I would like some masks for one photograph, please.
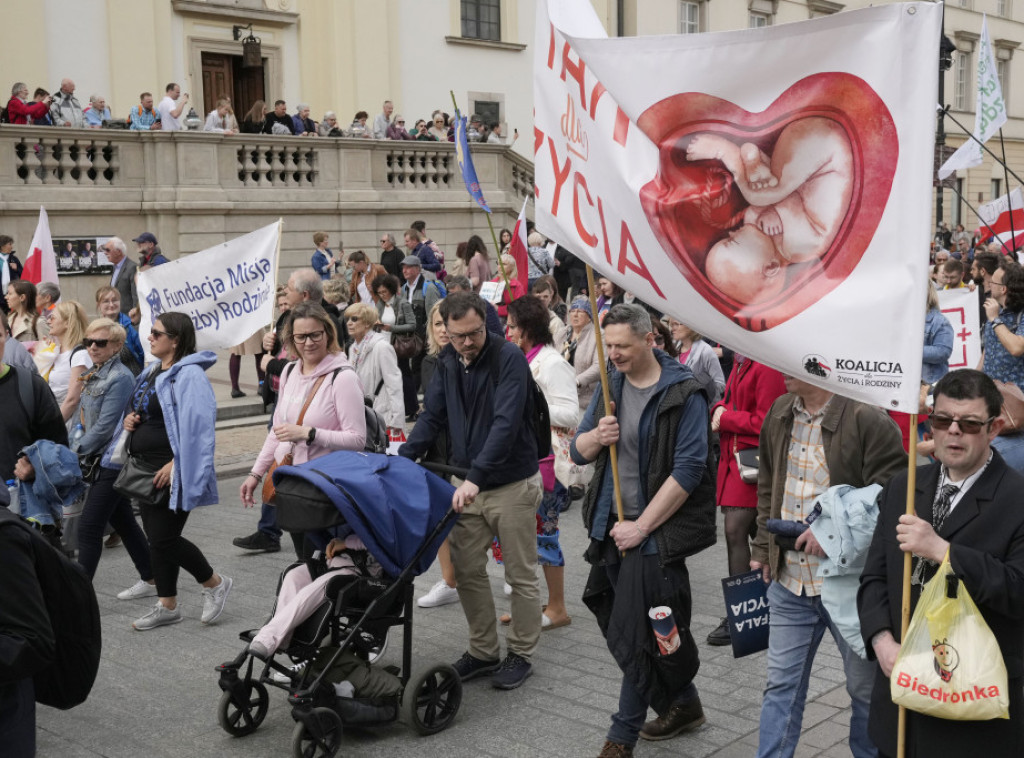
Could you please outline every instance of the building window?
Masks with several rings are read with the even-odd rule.
[[[468,38],[496,41],[501,41],[500,16],[500,0],[461,0],[461,26],[462,36]]]
[[[749,14],[748,23],[748,28],[759,28],[766,27],[771,25],[771,16],[767,13],[751,11]]]
[[[990,192],[990,201],[994,200],[998,198],[1002,195],[1001,188],[1001,180],[997,178],[991,179]]]
[[[1008,101],[1010,92],[1008,79],[1010,68],[1010,60],[996,60],[997,74],[1005,107],[1008,113],[1009,105]]]
[[[953,108],[959,111],[966,111],[970,108],[969,101],[971,93],[970,80],[972,54],[964,51],[957,51],[955,56],[954,71],[954,97]]]
[[[955,4],[962,8],[970,9],[972,6],[972,0],[955,0]]]
[[[678,34],[694,34],[700,32],[700,3],[689,0],[680,0],[679,7]]]
[[[1009,17],[1011,14],[1011,0],[997,0],[996,9],[997,16]]]

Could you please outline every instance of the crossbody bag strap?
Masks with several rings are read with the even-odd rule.
[[[318,377],[307,396],[301,409],[296,424],[301,426],[304,418],[304,416],[318,390],[323,383],[326,376],[323,375]]]

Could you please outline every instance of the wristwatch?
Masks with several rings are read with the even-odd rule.
[[[316,428],[311,427],[307,436],[307,444],[311,444],[314,442],[316,434]]]

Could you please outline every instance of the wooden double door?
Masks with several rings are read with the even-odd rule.
[[[265,65],[260,67],[243,68],[241,55],[202,52],[201,56],[202,64],[203,102],[204,109],[201,115],[204,119],[207,114],[214,110],[218,99],[225,96],[231,99],[233,109],[239,124],[257,100],[265,100]]]

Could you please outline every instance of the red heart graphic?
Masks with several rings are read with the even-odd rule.
[[[896,127],[885,104],[863,79],[844,73],[821,73],[796,82],[762,113],[751,113],[726,100],[702,93],[681,93],[654,104],[639,117],[638,125],[660,148],[659,174],[641,189],[640,199],[653,231],[675,265],[706,300],[745,329],[756,332],[772,328],[805,310],[845,280],[857,265],[875,233],[890,193],[899,151]]]

